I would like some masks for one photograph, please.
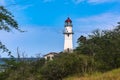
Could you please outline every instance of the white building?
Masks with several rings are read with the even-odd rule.
[[[73,52],[73,40],[72,42],[73,35],[72,24],[72,20],[68,17],[66,21],[65,19],[64,33],[63,31],[64,35],[64,52],[71,52],[69,53]]]
[[[53,60],[53,58],[56,57],[54,56],[58,54],[54,52],[50,52],[52,53],[49,53],[45,55],[44,56],[45,60]]]

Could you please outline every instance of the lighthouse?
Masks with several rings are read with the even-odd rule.
[[[72,28],[73,26],[72,25],[72,21],[68,16],[67,20],[65,20],[64,30],[63,35],[64,33],[64,52],[68,52],[69,53],[73,52],[73,41],[72,40],[73,36],[73,32]]]

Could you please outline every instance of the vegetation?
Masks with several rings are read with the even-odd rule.
[[[55,56],[53,60],[45,61],[44,58],[41,57],[36,60],[30,61],[32,60],[25,60],[25,58],[19,58],[19,56],[17,61],[13,56],[10,60],[4,60],[5,62],[6,63],[0,66],[4,67],[4,71],[2,72],[0,72],[0,80],[61,80],[66,77],[71,76],[75,74],[79,75],[81,78],[81,80],[83,76],[88,77],[86,80],[94,79],[94,77],[92,78],[88,76],[84,76],[87,74],[87,75],[91,75],[97,72],[101,73],[102,75],[98,76],[98,78],[97,79],[97,75],[95,79],[96,80],[104,78],[106,80],[107,80],[107,77],[110,80],[109,73],[106,73],[105,72],[109,71],[113,69],[120,68],[120,45],[119,47],[120,41],[120,25],[117,25],[115,29],[111,30],[107,30],[99,31],[101,30],[96,30],[90,35],[88,37],[82,36],[79,37],[77,43],[78,43],[78,47],[74,50],[74,52],[70,54],[68,53],[62,53],[62,52]],[[18,25],[11,15],[7,10],[2,7],[0,7],[0,24],[1,30],[10,31],[11,26],[16,29],[19,30]],[[114,73],[113,75],[112,73],[116,72],[116,75],[118,74],[118,75],[120,74],[115,71],[118,71],[116,70],[111,72],[110,71],[110,75],[112,74],[113,78],[114,77]],[[1,46],[0,49],[4,50],[2,43],[0,45]],[[8,48],[5,48],[6,52],[8,52],[6,49]],[[115,77],[117,79],[119,79],[119,77],[117,78]],[[104,73],[106,74],[102,74],[102,73]]]
[[[111,69],[120,67],[120,45],[119,47],[120,41],[120,25],[119,25],[113,30],[101,31],[101,32],[98,30],[94,31],[92,35],[89,35],[89,39],[86,39],[86,38],[82,36],[78,39],[78,44],[80,45],[76,48],[76,52],[82,54],[90,56],[93,60],[94,62],[95,60],[94,69],[96,69],[102,71],[111,70]]]
[[[64,79],[65,80],[120,80],[120,75],[119,77],[120,73],[120,69],[116,69],[108,72],[102,73],[95,73],[91,75],[87,75],[87,74],[82,77],[76,75],[76,76],[69,77]]]

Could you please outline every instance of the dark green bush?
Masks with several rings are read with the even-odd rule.
[[[91,64],[92,66],[92,60],[89,60],[91,59],[87,56],[83,55],[78,55],[75,53],[68,54],[62,53],[64,54],[61,54],[56,58],[52,61],[47,62],[43,67],[41,70],[41,73],[44,79],[47,80],[61,80],[62,78],[67,76],[70,75],[74,74],[79,73],[82,75],[85,73],[92,71],[93,66],[92,68]]]

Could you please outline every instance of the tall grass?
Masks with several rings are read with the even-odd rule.
[[[69,77],[64,79],[65,80],[120,80],[120,68],[118,69],[117,69],[104,73],[95,73],[91,75],[86,75],[81,77],[76,75],[76,76]]]

